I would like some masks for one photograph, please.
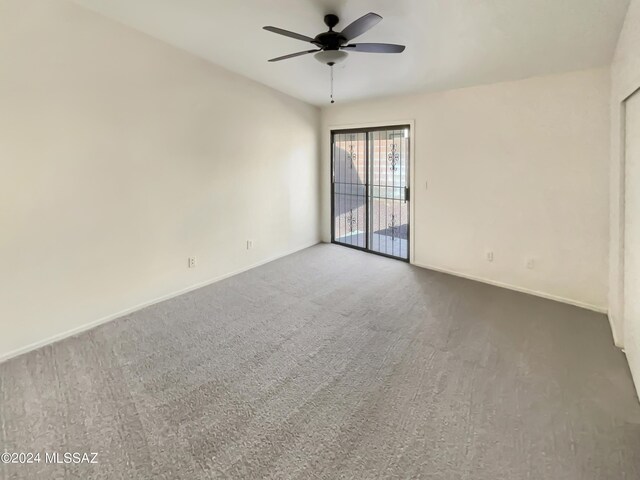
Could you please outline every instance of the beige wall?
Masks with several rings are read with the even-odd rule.
[[[413,199],[414,203],[415,263],[533,292],[603,311],[607,309],[609,104],[610,75],[608,69],[596,69],[444,92],[394,97],[381,100],[330,106],[323,109],[322,212],[323,240],[330,239],[329,127],[375,122],[385,125],[396,121],[415,120],[415,162]],[[488,262],[485,253],[494,251],[494,262]],[[534,269],[526,268],[528,258],[534,259]]]
[[[640,0],[632,0],[627,15],[619,40],[612,66],[611,119],[611,201],[610,300],[610,315],[617,344],[625,349],[637,387],[640,389],[640,316],[633,317],[633,311],[640,312],[640,292],[628,292],[625,299],[624,272],[625,268],[624,249],[640,248],[636,245],[624,245],[625,230],[624,225],[625,217],[640,217],[640,207],[637,203],[624,201],[625,171],[624,165],[625,155],[623,138],[625,129],[623,101],[640,87],[640,10]],[[638,190],[638,185],[627,185]],[[635,181],[630,176],[627,181]],[[627,269],[633,265],[626,265]]]
[[[226,71],[74,5],[58,0],[0,0],[0,358],[140,305],[310,245],[319,241],[318,109]],[[197,256],[197,269],[187,269],[187,257]],[[254,249],[246,250],[246,239],[254,240]]]

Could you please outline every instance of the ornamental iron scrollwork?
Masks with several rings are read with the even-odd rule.
[[[357,158],[357,152],[354,151],[354,147],[353,144],[350,144],[349,149],[349,151],[347,155],[347,159],[350,163],[349,165],[352,170],[353,168],[353,164],[356,162]]]
[[[387,158],[389,165],[390,163],[389,168],[391,171],[397,171],[399,166],[400,160],[400,154],[396,151],[397,147],[398,146],[394,143],[391,147],[391,152],[387,154]]]
[[[396,241],[395,240],[398,228],[396,224],[395,218],[395,214],[392,214],[390,224],[389,222],[388,227],[391,231],[392,241]]]
[[[353,213],[353,209],[352,208],[346,218],[346,222],[348,226],[349,232],[353,232],[353,229],[357,222],[357,218],[355,217]]]

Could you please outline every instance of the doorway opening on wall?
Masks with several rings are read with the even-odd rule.
[[[622,128],[620,182],[621,191],[620,248],[620,290],[619,294],[622,317],[624,321],[631,321],[631,319],[640,318],[640,308],[637,301],[637,293],[640,288],[640,256],[637,250],[640,240],[640,211],[638,199],[640,199],[640,135],[640,87],[623,100],[621,112],[621,122]],[[623,327],[622,339],[625,339]]]
[[[332,189],[332,242],[338,244],[402,260],[408,261],[410,249],[409,169],[410,161],[410,125],[331,131],[332,155],[331,183]]]

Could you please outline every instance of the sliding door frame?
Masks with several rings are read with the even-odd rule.
[[[406,120],[405,121],[383,122],[368,123],[362,124],[333,125],[327,126],[329,141],[329,170],[330,192],[330,218],[331,226],[330,230],[331,242],[346,247],[407,262],[411,264],[415,264],[415,200],[416,196],[415,181],[415,120]],[[335,222],[333,217],[335,196],[333,147],[334,133],[359,133],[366,132],[368,137],[369,132],[388,129],[394,129],[409,126],[409,179],[408,183],[409,191],[409,236],[407,240],[408,258],[404,259],[369,249],[369,181],[369,150],[367,141],[366,157],[366,205],[367,231],[365,248],[357,246],[335,242]]]

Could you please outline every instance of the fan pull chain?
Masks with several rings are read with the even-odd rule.
[[[331,99],[331,104],[334,104],[335,102],[333,97],[334,89],[334,70],[333,72],[334,63],[330,63],[331,75],[330,73],[331,83],[331,91],[330,95]]]

